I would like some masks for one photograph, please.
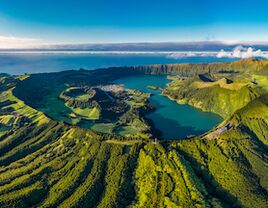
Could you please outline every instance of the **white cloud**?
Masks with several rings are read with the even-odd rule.
[[[190,57],[211,56],[215,56],[215,52],[196,52],[191,51],[187,52],[173,52],[167,55],[168,58],[178,59]]]
[[[38,39],[22,37],[6,36],[0,36],[0,48],[4,49],[15,48],[25,48],[32,47],[36,46],[40,44],[40,40]]]
[[[173,52],[168,54],[167,56],[168,58],[179,59],[190,57],[208,57],[227,58],[234,58],[245,59],[255,57],[259,58],[263,58],[268,59],[268,53],[267,51],[263,51],[259,49],[257,50],[251,47],[236,46],[232,51],[226,51],[223,49],[218,52],[208,52],[204,51],[198,52]]]
[[[239,58],[243,59],[255,57],[259,57],[268,59],[268,52],[264,52],[259,49],[260,50],[255,50],[251,47],[246,48],[242,46],[238,46],[234,48],[233,51],[229,52],[223,50],[223,49],[218,53],[217,53],[216,57],[221,58]]]

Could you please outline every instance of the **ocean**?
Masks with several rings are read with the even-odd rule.
[[[191,56],[173,57],[168,54],[154,54],[156,53],[149,54],[143,53],[139,54],[131,53],[120,53],[116,54],[110,53],[91,54],[83,53],[18,53],[8,53],[0,52],[0,72],[14,75],[38,73],[47,72],[55,72],[69,70],[77,70],[81,68],[91,70],[99,68],[102,68],[118,66],[133,66],[140,65],[163,64],[188,63],[203,63],[220,62],[233,61],[236,59],[224,58],[218,58],[214,56]]]

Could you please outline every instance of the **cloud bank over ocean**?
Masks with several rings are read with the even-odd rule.
[[[268,59],[268,52],[262,52],[264,51],[260,50],[261,49],[255,50],[251,47],[245,48],[247,47],[240,46],[236,46],[233,51],[229,52],[226,52],[226,51],[222,49],[217,55],[218,58],[225,58],[223,57],[232,58],[239,58],[243,59],[255,57],[265,58]]]
[[[133,43],[114,43],[92,44],[70,44],[48,45],[40,45],[40,40],[36,39],[8,36],[0,36],[0,53],[17,54],[22,54],[26,53],[30,54],[34,53],[45,54],[109,54],[144,55],[163,55],[171,59],[181,59],[189,57],[203,57],[226,58],[243,59],[255,57],[268,59],[268,42],[225,42],[221,41],[177,42],[155,42]],[[35,47],[25,47],[30,45],[35,45]],[[14,47],[19,46],[21,47]]]
[[[217,55],[217,52],[201,52],[203,51],[199,52],[190,51],[188,52],[174,52],[167,55],[168,58],[177,59],[185,58],[190,57],[212,57]]]
[[[227,58],[241,59],[254,58],[261,58],[268,59],[268,51],[264,51],[250,47],[237,46],[233,50],[229,51],[222,49],[219,51],[99,51],[77,50],[0,50],[0,54],[82,54],[103,55],[107,54],[114,55],[164,55],[168,58],[173,59],[181,59],[191,57],[204,57]]]
[[[175,52],[168,55],[167,56],[168,58],[179,59],[187,57],[203,57],[205,56],[209,57],[209,56],[213,57],[222,58],[236,58],[240,59],[255,58],[263,58],[268,59],[268,51],[263,51],[259,49],[255,49],[251,47],[236,46],[232,51],[226,51],[223,49],[222,49],[218,52],[191,52],[193,51],[187,52]]]

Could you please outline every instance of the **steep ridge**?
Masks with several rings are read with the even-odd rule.
[[[258,72],[263,73],[264,71],[267,75],[268,64],[268,60],[262,60],[254,58],[250,58],[252,59],[241,60],[233,62],[223,62],[204,64],[177,64],[159,65],[139,66],[133,68],[137,70],[147,74],[161,74],[174,75],[178,75],[186,77],[189,77],[201,74],[210,73],[233,73],[233,74],[237,73]]]

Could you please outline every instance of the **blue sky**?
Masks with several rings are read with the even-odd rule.
[[[92,43],[123,42],[147,42],[192,41],[216,40],[229,41],[268,41],[268,0],[257,0],[253,1],[243,0],[227,0],[223,1],[209,0],[96,0],[1,0],[0,7],[0,43],[4,45],[4,41],[17,44],[52,43]]]

